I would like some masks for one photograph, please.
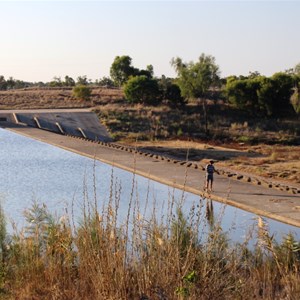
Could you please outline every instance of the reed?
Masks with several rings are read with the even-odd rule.
[[[126,220],[119,220],[119,206],[121,187],[114,182],[112,173],[111,194],[102,208],[96,206],[98,202],[85,196],[81,222],[75,225],[72,214],[56,218],[48,210],[46,206],[35,203],[25,212],[26,226],[9,236],[5,228],[5,217],[1,208],[0,213],[0,299],[9,299],[161,299],[298,299],[300,291],[300,244],[289,234],[279,245],[269,233],[263,219],[258,219],[257,228],[253,234],[257,234],[257,243],[251,250],[247,245],[247,241],[241,244],[233,244],[222,230],[220,226],[219,218],[213,218],[213,204],[203,200],[194,204],[188,213],[184,211],[181,200],[177,203],[172,194],[167,204],[167,216],[157,214],[158,206],[153,204],[152,214],[146,213],[149,208],[141,210],[138,197],[135,193],[135,179],[133,179]]]

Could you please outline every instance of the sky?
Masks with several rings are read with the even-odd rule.
[[[0,25],[1,31],[0,54],[0,74],[7,78],[11,76],[16,79],[34,82],[40,81],[49,82],[55,77],[70,76],[74,78],[84,75],[93,80],[108,76],[112,62],[116,56],[129,55],[132,59],[132,66],[141,69],[152,63],[155,76],[165,75],[169,77],[177,76],[170,62],[172,58],[179,57],[185,62],[196,62],[202,53],[214,56],[223,77],[231,75],[245,75],[255,71],[267,76],[293,67],[300,62],[300,1],[155,1],[57,1],[6,1],[0,0]]]

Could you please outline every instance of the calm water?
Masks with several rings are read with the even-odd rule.
[[[149,217],[152,213],[154,206],[159,217],[167,214],[168,201],[174,197],[176,202],[184,201],[184,210],[188,211],[194,204],[203,205],[203,216],[205,215],[206,201],[193,194],[174,189],[140,176],[135,176],[131,173],[79,155],[11,132],[0,128],[0,200],[4,209],[9,225],[11,220],[16,223],[19,228],[24,225],[23,211],[32,206],[33,201],[46,204],[50,211],[60,216],[71,211],[73,205],[75,218],[79,220],[82,213],[82,209],[87,198],[92,202],[96,199],[98,207],[103,207],[108,203],[111,191],[120,196],[119,222],[123,221],[127,215],[129,199],[132,199],[139,207],[140,211]],[[215,220],[221,219],[221,225],[224,231],[230,231],[230,240],[242,242],[245,235],[257,222],[257,216],[239,209],[213,202],[213,208]],[[300,234],[300,228],[291,226],[268,219],[264,219],[268,224],[270,232],[275,234],[277,239],[290,232],[294,233],[298,238]]]

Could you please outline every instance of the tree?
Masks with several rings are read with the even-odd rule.
[[[7,89],[14,89],[15,87],[16,82],[13,77],[9,77],[6,81],[7,87]]]
[[[294,89],[293,93],[291,97],[291,102],[296,113],[299,114],[300,114],[300,63],[298,63],[295,67],[293,71],[294,77],[293,75],[294,83]]]
[[[7,83],[4,76],[2,74],[0,77],[0,90],[6,90],[7,88]]]
[[[236,77],[231,76],[227,78],[227,80],[225,88],[225,94],[228,100],[228,102],[238,109],[246,109],[247,105],[246,97],[247,91],[246,84],[246,80],[241,80]]]
[[[281,72],[277,73],[275,73],[271,78],[273,86],[274,97],[273,100],[273,113],[274,115],[278,115],[282,114],[282,112],[286,111],[290,111],[291,107],[292,108],[291,104],[290,99],[293,93],[293,80],[292,76]]]
[[[207,108],[206,97],[209,89],[217,84],[219,80],[219,66],[215,64],[215,57],[202,53],[197,62],[183,63],[181,58],[172,59],[171,63],[175,70],[178,76],[177,82],[179,86],[181,91],[181,95],[186,98],[196,98],[202,100],[205,123],[205,132],[208,136],[208,127]]]
[[[76,84],[79,85],[88,85],[88,80],[86,75],[82,76],[77,77],[77,81]]]
[[[131,65],[132,59],[128,56],[116,56],[114,60],[110,69],[110,75],[116,86],[122,86],[129,78],[129,77],[134,75],[135,71],[135,70]]]
[[[110,75],[115,85],[120,87],[126,83],[130,77],[135,76],[141,76],[143,75],[149,77],[147,78],[152,78],[154,73],[152,65],[147,65],[146,69],[141,70],[137,68],[135,68],[131,65],[132,61],[131,57],[127,56],[119,56],[115,57],[114,61],[110,69]]]
[[[298,63],[294,68],[294,73],[299,76],[300,76],[300,63]]]
[[[148,77],[144,75],[136,76],[129,79],[124,86],[125,97],[129,102],[134,103],[142,103],[152,105],[157,105],[161,100],[161,95],[158,84],[157,80]]]
[[[207,94],[209,88],[217,84],[219,79],[219,67],[215,63],[215,57],[208,55],[202,54],[199,58],[198,62],[194,63],[195,62],[183,63],[181,58],[172,59],[171,63],[177,73],[178,77],[177,82],[181,90],[183,96],[187,98],[204,98]]]
[[[139,76],[144,75],[148,77],[148,78],[152,78],[154,73],[154,70],[152,65],[147,65],[146,69],[138,70],[140,69],[134,68],[134,76]]]
[[[146,69],[149,73],[152,78],[154,74],[154,70],[153,65],[149,64],[151,65],[147,65]]]
[[[67,74],[65,77],[64,85],[67,86],[71,86],[69,87],[75,86],[75,82],[73,78],[68,76]]]
[[[50,83],[50,86],[53,87],[60,87],[64,84],[63,83],[61,79],[61,77],[58,77],[56,75]]]
[[[102,87],[113,87],[115,86],[113,80],[111,78],[107,77],[104,77],[98,80],[96,80],[96,84]]]
[[[228,101],[235,107],[246,111],[254,115],[280,116],[283,112],[291,110],[291,106],[290,99],[293,92],[293,75],[285,73],[275,73],[272,77],[268,78],[264,76],[259,75],[246,78],[229,77],[226,84],[225,91]]]
[[[85,85],[76,85],[73,89],[73,96],[76,98],[87,101],[90,100],[91,93],[91,89]]]
[[[294,90],[294,91],[291,97],[291,102],[294,109],[297,114],[300,114],[300,87],[296,87]]]
[[[171,106],[181,106],[185,104],[185,100],[184,99],[181,95],[181,91],[179,87],[174,81],[174,79],[168,78],[167,78],[163,75],[159,81],[159,85],[162,96],[162,99],[167,101],[167,103]]]

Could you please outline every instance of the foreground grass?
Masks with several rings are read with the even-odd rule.
[[[127,220],[118,226],[118,196],[112,196],[107,206],[99,214],[97,208],[90,203],[86,203],[80,225],[76,226],[66,216],[56,220],[43,205],[35,204],[24,213],[28,224],[21,230],[10,236],[6,233],[4,217],[2,211],[0,219],[0,299],[171,299],[299,299],[300,291],[300,244],[291,236],[287,236],[279,246],[268,233],[262,220],[258,219],[257,232],[257,245],[251,251],[247,247],[247,243],[231,245],[217,223],[210,222],[210,232],[204,240],[203,231],[204,221],[201,216],[200,206],[193,207],[187,217],[171,200],[165,221],[160,221],[155,218],[155,213],[146,220],[139,210],[134,200],[130,199]],[[209,206],[206,216],[209,221]]]

